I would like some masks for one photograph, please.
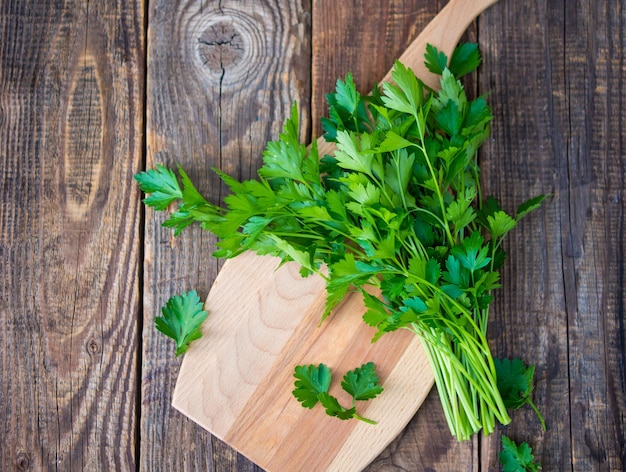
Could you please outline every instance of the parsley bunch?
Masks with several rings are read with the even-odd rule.
[[[421,339],[431,364],[441,403],[452,434],[462,441],[482,429],[489,435],[498,421],[504,425],[511,421],[497,385],[495,367],[486,336],[492,291],[500,285],[499,269],[504,261],[503,239],[527,213],[540,205],[543,195],[522,204],[514,215],[505,212],[494,198],[482,199],[476,151],[487,137],[492,114],[483,96],[470,101],[459,78],[477,67],[481,59],[475,44],[460,45],[449,59],[429,45],[425,61],[430,70],[441,75],[440,91],[431,90],[404,65],[396,61],[390,83],[384,83],[367,97],[358,92],[351,75],[337,82],[335,93],[328,94],[329,117],[322,120],[326,140],[336,144],[334,154],[320,156],[315,141],[309,149],[299,141],[298,109],[295,105],[278,140],[267,145],[257,179],[240,182],[216,169],[231,191],[221,207],[206,201],[180,167],[181,187],[175,174],[161,166],[135,176],[144,191],[151,194],[144,202],[160,210],[177,201],[180,205],[164,224],[179,232],[194,221],[219,237],[216,257],[233,257],[247,250],[299,263],[303,277],[315,272],[326,279],[327,298],[323,318],[327,317],[350,290],[362,293],[367,310],[362,319],[377,330],[373,340],[398,329],[409,329]],[[381,297],[370,294],[373,286]],[[321,270],[322,264],[328,268],[328,276]]]

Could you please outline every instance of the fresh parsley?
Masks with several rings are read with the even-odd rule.
[[[543,417],[532,399],[532,394],[534,387],[534,365],[526,366],[522,360],[518,358],[510,359],[503,359],[494,359],[497,377],[497,384],[505,405],[509,409],[517,410],[526,404],[529,404],[536,414],[541,423],[543,430],[547,430]]]
[[[449,69],[454,76],[460,77],[472,72],[481,64],[481,57],[476,43],[463,43],[455,48],[448,64],[448,59],[444,53],[437,50],[437,48],[429,44],[426,46],[425,63],[428,70],[435,74],[442,75],[445,69]]]
[[[175,340],[176,344],[176,357],[186,352],[191,342],[201,337],[202,333],[200,329],[201,325],[209,313],[203,310],[203,306],[197,293],[192,291],[171,297],[162,308],[162,312],[163,316],[155,319],[156,328],[165,335]]]
[[[328,415],[344,420],[355,418],[370,424],[376,424],[376,422],[358,415],[356,411],[356,401],[363,401],[375,398],[383,391],[373,363],[370,362],[346,373],[341,384],[343,390],[350,394],[353,400],[351,406],[347,408],[341,405],[337,398],[328,393],[332,378],[330,369],[324,364],[314,365],[304,365],[296,366],[294,370],[295,379],[293,394],[303,407],[312,408],[319,402],[325,409]]]
[[[499,460],[502,466],[502,472],[537,472],[541,467],[535,460],[531,447],[525,442],[518,445],[512,440],[503,434],[501,437],[502,443],[502,449],[499,454]]]
[[[180,167],[181,186],[170,171],[160,166],[136,177],[143,191],[151,195],[144,202],[158,210],[177,200],[178,207],[163,224],[179,232],[194,221],[218,236],[216,257],[233,257],[247,250],[300,263],[302,276],[317,273],[326,280],[327,299],[322,319],[330,315],[348,292],[359,291],[365,300],[364,321],[377,330],[373,340],[398,329],[408,329],[421,339],[432,367],[441,403],[452,434],[462,441],[482,429],[486,435],[495,430],[496,421],[506,425],[511,420],[498,387],[496,369],[486,337],[492,293],[501,284],[499,271],[506,257],[501,243],[523,217],[542,203],[543,195],[522,204],[514,215],[503,209],[494,197],[482,198],[477,152],[489,133],[492,113],[484,97],[468,98],[459,77],[476,69],[481,59],[476,45],[460,45],[450,59],[430,45],[425,53],[429,69],[441,75],[439,91],[430,90],[410,69],[396,61],[391,80],[364,97],[358,92],[351,75],[337,82],[336,91],[328,95],[329,114],[322,122],[325,139],[336,144],[333,154],[320,156],[315,141],[309,149],[300,141],[298,111],[295,104],[278,140],[268,143],[257,178],[240,182],[216,169],[231,191],[220,207],[206,202]],[[320,400],[329,413],[341,417],[353,415],[324,392],[326,373],[300,369],[300,382],[312,381],[307,404]],[[368,294],[370,286],[382,292],[379,299]]]

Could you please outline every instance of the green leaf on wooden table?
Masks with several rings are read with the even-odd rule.
[[[510,359],[500,359],[494,358],[494,363],[496,370],[497,382],[497,386],[506,407],[515,410],[520,408],[526,404],[530,405],[537,415],[545,431],[546,428],[544,420],[538,409],[532,400],[532,394],[534,387],[534,365],[526,366],[522,360],[518,358]]]
[[[336,88],[337,93],[335,95],[337,105],[341,107],[351,115],[355,115],[360,99],[360,95],[353,80],[352,73],[348,73],[345,81],[337,81]]]
[[[449,69],[456,78],[458,78],[474,71],[481,64],[481,57],[479,52],[477,43],[462,43],[456,47],[450,59]]]
[[[191,342],[202,337],[200,327],[203,322],[208,316],[208,312],[204,311],[199,297],[195,291],[189,292],[174,296],[168,300],[162,310],[163,316],[155,318],[155,323],[157,330],[176,341],[176,357],[186,352]]]
[[[491,215],[487,216],[488,228],[491,234],[493,239],[496,240],[507,234],[510,231],[515,228],[516,224],[516,220],[514,219],[505,212],[500,209]]]
[[[282,178],[291,179],[300,182],[305,180],[302,170],[303,162],[307,155],[306,147],[299,142],[299,127],[298,110],[295,103],[291,110],[291,115],[285,124],[279,140],[269,142],[263,154],[263,160],[264,164],[258,171],[259,175],[272,179],[275,178]]]
[[[530,212],[540,207],[541,203],[549,196],[547,195],[539,195],[526,201],[519,206],[517,210],[516,216],[516,220],[518,221]]]
[[[141,190],[150,195],[143,200],[146,205],[154,208],[160,211],[165,209],[172,203],[183,198],[183,194],[175,174],[170,170],[157,163],[156,169],[152,169],[136,174],[134,177],[139,184]]]
[[[502,434],[502,449],[499,454],[499,458],[503,472],[536,472],[542,467],[536,463],[531,447],[525,442],[523,442],[519,445],[506,436]]]

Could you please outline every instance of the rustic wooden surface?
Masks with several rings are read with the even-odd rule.
[[[218,202],[224,191],[208,169],[213,164],[239,177],[253,176],[266,141],[276,136],[294,99],[302,106],[307,138],[319,132],[316,120],[325,112],[323,98],[338,77],[351,69],[362,91],[367,91],[446,1],[386,0],[363,7],[361,2],[265,0],[261,1],[151,0],[60,2],[28,0],[0,0],[0,471],[17,470],[182,470],[251,471],[260,469],[172,409],[170,403],[180,361],[174,359],[172,345],[151,327],[162,303],[174,293],[195,288],[205,297],[220,265],[209,257],[215,240],[194,228],[176,239],[160,226],[162,216],[142,209],[132,174],[156,162],[183,164],[207,196]],[[532,445],[545,470],[618,471],[626,469],[626,378],[624,200],[626,165],[626,6],[622,0],[518,2],[502,0],[481,16],[469,35],[478,41],[485,61],[470,84],[479,94],[487,94],[495,114],[491,140],[481,150],[484,190],[499,197],[508,209],[535,193],[552,192],[552,198],[508,238],[509,257],[503,273],[504,286],[497,294],[490,337],[496,355],[519,356],[537,365],[535,399],[549,426],[544,433],[529,408],[513,414],[513,423],[500,431]],[[460,444],[450,438],[433,392],[403,434],[367,470],[371,471],[497,471],[498,434]]]

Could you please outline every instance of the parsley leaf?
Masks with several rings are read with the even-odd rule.
[[[326,412],[329,416],[336,417],[343,420],[348,420],[356,417],[356,409],[354,406],[350,408],[346,408],[340,405],[337,398],[327,393],[322,393],[318,395],[321,405],[325,408]]]
[[[327,393],[329,389],[331,380],[331,373],[329,368],[322,363],[317,366],[313,365],[303,365],[295,367],[294,377],[298,380],[295,381],[295,388],[292,393],[304,408],[313,408],[319,400],[319,395],[323,393]]]
[[[491,215],[487,216],[488,228],[491,234],[493,239],[498,239],[505,235],[510,231],[516,227],[516,221],[505,212],[500,209]]]
[[[528,200],[520,205],[517,210],[516,217],[517,222],[527,214],[535,209],[539,208],[541,203],[549,196],[547,195],[539,195],[535,197]]]
[[[427,44],[426,48],[425,59],[425,64],[428,70],[434,74],[441,75],[446,68],[448,60],[446,54],[430,44]]]
[[[472,72],[480,65],[481,57],[476,43],[462,43],[455,48],[448,64],[448,59],[446,55],[430,44],[426,45],[425,64],[429,71],[441,76],[446,68],[453,74],[455,78],[459,78]]]
[[[372,362],[368,362],[360,367],[346,373],[341,385],[343,389],[347,392],[356,400],[366,400],[374,398],[383,392],[383,388],[379,383],[379,379]]]
[[[520,408],[526,404],[530,405],[537,415],[541,423],[544,430],[546,430],[545,422],[537,407],[532,400],[534,369],[534,365],[526,366],[522,360],[518,358],[510,359],[502,358],[504,359],[494,359],[494,363],[496,370],[498,391],[499,390],[506,407],[515,410]]]
[[[191,291],[170,298],[162,309],[163,316],[155,318],[155,323],[157,330],[176,341],[176,357],[186,352],[191,342],[201,337],[202,333],[200,327],[203,322],[208,316],[208,312],[204,311],[199,297],[195,291]]]
[[[503,467],[503,472],[537,472],[541,467],[536,462],[531,448],[525,441],[518,445],[512,440],[506,436],[502,434],[502,449],[499,454],[499,460]]]
[[[481,57],[479,52],[477,43],[471,43],[462,43],[456,47],[450,59],[449,69],[456,78],[459,78],[472,72],[481,64]]]
[[[176,177],[174,173],[160,164],[156,164],[156,169],[151,169],[147,171],[136,174],[134,177],[139,184],[141,190],[150,195],[143,200],[145,204],[158,210],[164,210],[172,203],[183,198],[183,194]]]

